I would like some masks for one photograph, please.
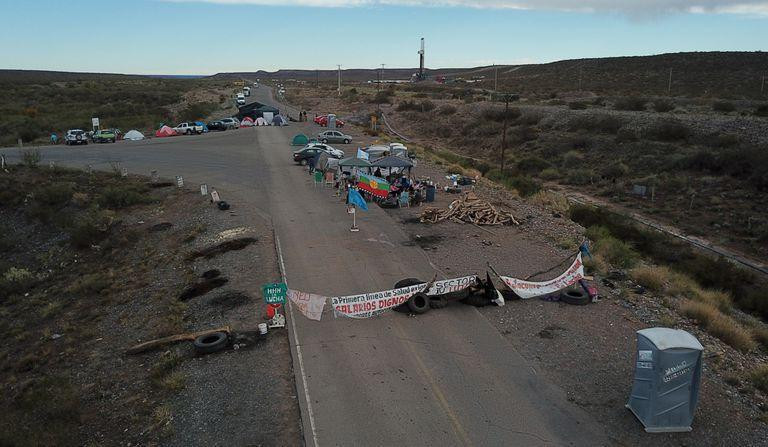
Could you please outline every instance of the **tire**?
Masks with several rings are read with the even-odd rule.
[[[191,133],[191,129],[190,131],[189,129],[185,131],[186,135],[191,135],[192,131]]]
[[[214,332],[214,333],[197,337],[194,341],[194,347],[197,353],[202,354],[207,354],[217,352],[223,350],[229,343],[229,339],[228,334],[221,332]]]
[[[568,288],[562,291],[560,295],[560,301],[564,302],[568,304],[577,305],[584,305],[589,304],[591,300],[588,294],[584,290],[580,288],[572,287],[573,288]]]
[[[490,304],[490,300],[485,296],[484,292],[482,293],[474,294],[460,301],[468,305],[476,307],[483,307]]]
[[[324,138],[325,139],[323,139],[320,141],[324,144],[327,144],[328,142],[328,140]]]
[[[350,142],[350,140],[349,139],[345,139],[344,142],[345,144],[349,144]]]
[[[422,314],[427,312],[430,308],[430,299],[426,294],[422,293],[416,293],[408,300],[407,304],[409,310],[415,314]]]
[[[111,143],[115,143],[116,141],[116,139],[112,139],[111,142]]]
[[[407,278],[399,281],[395,283],[394,288],[396,289],[424,283],[425,282],[416,278]],[[407,302],[393,308],[393,310],[400,312],[409,312],[408,302]]]
[[[306,166],[308,163],[306,159],[301,159],[299,163],[302,166]]]
[[[432,309],[440,309],[444,308],[448,305],[448,301],[449,302],[447,298],[443,296],[434,296],[429,298],[429,304]]]

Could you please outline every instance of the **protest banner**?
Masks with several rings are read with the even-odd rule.
[[[327,297],[295,290],[288,289],[287,296],[288,300],[304,315],[308,318],[312,320],[320,321]]]
[[[478,283],[476,275],[462,277],[443,280],[434,282],[427,292],[427,295],[431,296],[436,295],[443,295],[464,290]]]
[[[579,253],[573,263],[566,271],[556,278],[541,282],[535,282],[502,276],[498,276],[513,292],[523,299],[527,299],[556,292],[573,284],[584,277],[584,267],[582,261],[582,255]]]
[[[391,290],[331,298],[331,304],[335,312],[340,315],[352,318],[369,318],[380,314],[388,310],[405,303],[409,300],[411,296],[417,293],[422,292],[429,286],[429,283],[415,285]]]

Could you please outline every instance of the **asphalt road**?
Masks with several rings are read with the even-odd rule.
[[[341,319],[326,311],[322,322],[309,321],[297,313],[291,339],[306,445],[498,445],[515,446],[560,445],[608,445],[599,424],[584,411],[566,399],[564,391],[549,383],[533,369],[473,307],[454,306],[416,317],[393,312],[368,320]],[[94,169],[108,169],[116,161],[133,173],[148,174],[154,168],[164,177],[182,175],[188,184],[205,183],[217,189],[239,214],[255,213],[271,217],[281,244],[289,287],[328,296],[390,289],[397,280],[408,277],[430,279],[436,272],[419,246],[404,246],[407,237],[398,224],[377,206],[358,214],[359,233],[349,232],[351,222],[341,201],[328,189],[314,186],[306,172],[291,162],[289,140],[297,132],[317,132],[308,122],[285,127],[254,128],[201,135],[77,147],[41,147],[44,160],[72,166],[92,165]],[[252,99],[272,100],[264,87],[257,89]],[[3,150],[13,160],[19,156],[15,150]]]

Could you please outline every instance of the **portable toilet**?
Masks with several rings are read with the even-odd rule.
[[[697,339],[686,331],[666,328],[650,328],[637,331],[637,355],[634,382],[629,400],[626,405],[644,425],[646,432],[686,432],[692,430],[691,425],[698,400],[701,375],[703,347]]]
[[[334,114],[328,114],[327,121],[327,128],[331,129],[335,129],[336,127],[336,115]]]

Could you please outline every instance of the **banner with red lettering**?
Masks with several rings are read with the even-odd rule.
[[[289,289],[287,292],[287,297],[289,301],[295,305],[298,310],[308,318],[313,320],[320,321],[327,297],[309,293]]]
[[[584,267],[582,261],[582,256],[580,252],[576,258],[568,269],[558,277],[551,280],[540,282],[532,282],[504,276],[500,276],[500,279],[514,292],[522,299],[527,299],[556,292],[573,284],[584,277]]]
[[[404,303],[408,301],[412,295],[424,291],[431,283],[424,283],[416,285],[391,290],[331,298],[331,304],[335,312],[344,316],[352,318],[367,318],[375,316]]]

